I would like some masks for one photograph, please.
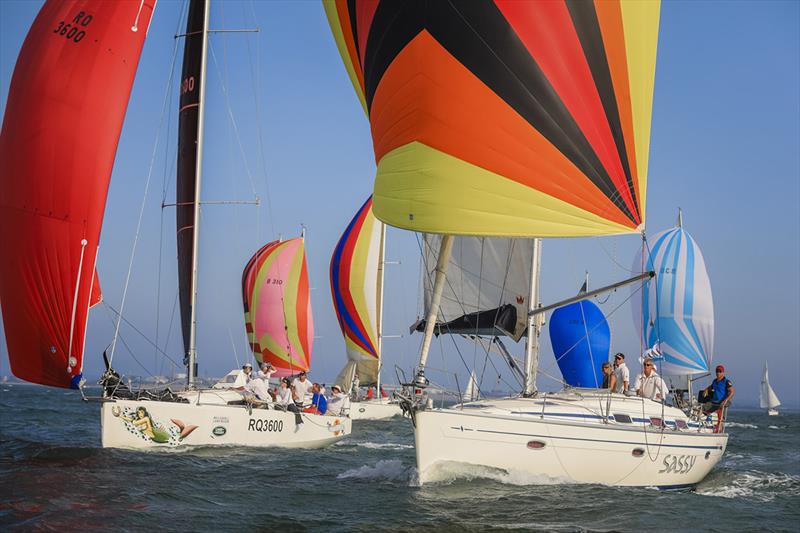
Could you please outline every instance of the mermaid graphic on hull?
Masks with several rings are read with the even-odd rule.
[[[141,438],[160,444],[177,445],[192,433],[198,427],[194,425],[188,425],[177,419],[170,419],[171,425],[167,427],[154,421],[150,414],[144,406],[139,406],[134,409],[128,408],[123,409],[119,407],[112,408],[112,414],[124,421],[129,432]]]

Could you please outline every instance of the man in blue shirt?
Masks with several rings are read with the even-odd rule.
[[[717,365],[716,370],[716,377],[709,387],[701,391],[698,398],[703,404],[703,410],[706,414],[717,411],[723,408],[730,402],[734,395],[735,390],[730,380],[725,377],[725,370],[723,365]]]

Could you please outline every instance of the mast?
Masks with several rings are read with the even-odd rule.
[[[381,398],[381,381],[382,359],[382,329],[383,307],[385,264],[385,247],[386,225],[380,221],[381,227],[381,231],[377,271],[377,294],[378,298],[376,307],[377,317],[377,340],[378,362],[378,369],[376,382],[377,397]]]
[[[525,381],[523,391],[523,396],[533,396],[536,392],[536,377],[539,361],[539,339],[543,315],[536,315],[529,313],[527,320],[527,337],[525,359]],[[539,293],[542,240],[536,237],[533,241],[533,246],[529,300],[529,310],[532,311],[539,306]]]
[[[201,64],[200,68],[199,87],[196,164],[193,215],[192,263],[191,292],[190,300],[191,310],[188,358],[188,386],[193,388],[197,375],[197,361],[196,338],[197,314],[198,268],[199,228],[200,220],[200,202],[202,167],[202,156],[204,136],[204,118],[207,52],[208,38],[208,26],[210,7],[210,0],[204,0],[204,8],[202,34]]]
[[[434,329],[436,325],[438,312],[444,285],[446,281],[446,272],[452,250],[454,239],[453,235],[447,234],[442,237],[435,273],[434,287],[428,314],[426,318],[426,324],[417,375],[415,379],[416,386],[424,387],[427,383],[424,373]]]

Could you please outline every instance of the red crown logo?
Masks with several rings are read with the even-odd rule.
[[[524,300],[524,298],[525,297],[517,295],[516,300],[517,304],[523,304]]]

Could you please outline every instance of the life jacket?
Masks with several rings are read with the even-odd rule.
[[[730,381],[726,378],[721,381],[716,379],[712,382],[711,387],[711,401],[714,403],[719,403],[723,401],[728,395],[728,390],[731,385]]]

